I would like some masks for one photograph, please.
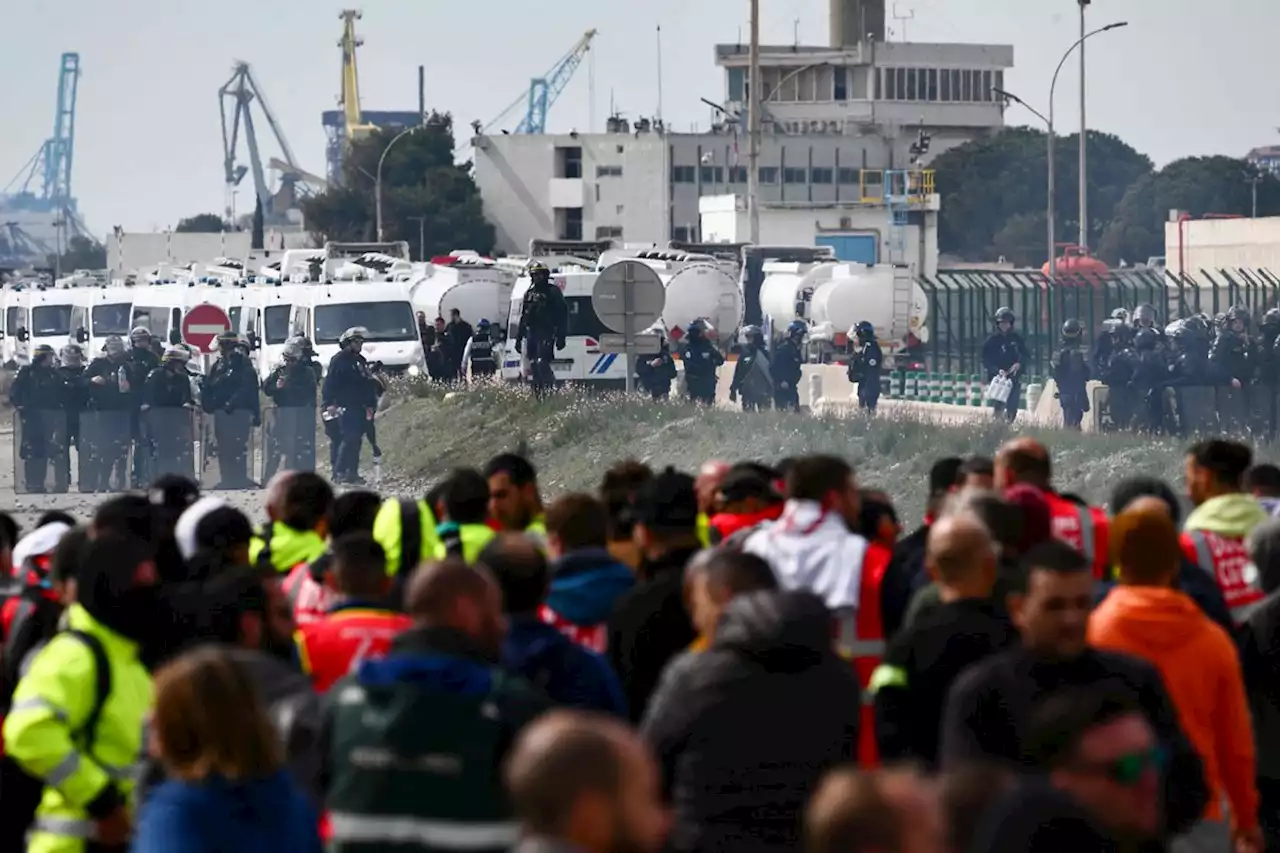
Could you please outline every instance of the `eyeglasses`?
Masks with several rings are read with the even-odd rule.
[[[1160,745],[1147,750],[1121,756],[1109,762],[1102,763],[1098,768],[1112,781],[1126,787],[1137,784],[1148,769],[1153,769],[1158,773],[1163,769],[1166,759],[1166,752]]]

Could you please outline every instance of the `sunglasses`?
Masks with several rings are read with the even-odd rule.
[[[1097,768],[1110,780],[1120,785],[1128,787],[1136,784],[1149,769],[1153,769],[1159,773],[1165,765],[1166,753],[1162,747],[1157,746],[1147,750],[1121,756],[1109,762],[1102,763]]]

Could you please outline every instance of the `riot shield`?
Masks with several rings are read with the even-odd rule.
[[[1216,405],[1218,416],[1218,432],[1225,436],[1234,437],[1243,437],[1248,435],[1249,427],[1249,406],[1248,393],[1244,388],[1238,389],[1229,386],[1217,386],[1216,391]]]
[[[1188,437],[1213,434],[1218,431],[1216,388],[1208,385],[1179,386],[1176,390],[1176,403],[1178,418],[1179,434]]]
[[[316,468],[316,445],[317,417],[316,408],[309,406],[293,407],[273,407],[264,411],[262,430],[262,454],[263,458],[262,481],[267,483],[279,470],[286,470],[314,472]]]
[[[14,413],[13,444],[14,451],[13,468],[15,494],[66,493],[70,485],[70,462],[66,414],[63,410],[25,408]]]
[[[248,411],[220,411],[202,416],[200,483],[207,489],[220,490],[257,489],[257,483],[252,479],[257,467],[256,431],[252,422],[253,414]]]
[[[1258,384],[1248,388],[1249,402],[1249,422],[1251,435],[1254,441],[1269,442],[1274,438],[1276,430],[1276,386],[1268,384]]]
[[[81,492],[90,493],[119,492],[129,488],[130,461],[134,434],[133,412],[129,411],[101,411],[91,410],[80,413],[80,428],[78,450],[78,487]]]
[[[196,479],[195,430],[195,411],[185,407],[154,407],[141,412],[139,436],[135,456],[142,455],[139,474],[149,483],[166,474],[175,474],[192,479]]]

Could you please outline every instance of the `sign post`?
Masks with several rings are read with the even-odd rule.
[[[665,289],[659,276],[651,267],[637,260],[623,260],[609,266],[600,273],[593,288],[592,305],[602,325],[622,334],[626,363],[625,390],[629,394],[635,391],[635,360],[637,353],[637,337],[660,318],[665,304]]]
[[[227,313],[219,306],[207,303],[203,303],[190,308],[182,318],[181,329],[183,341],[206,355],[215,353],[217,349],[217,340],[218,336],[231,330],[231,322]]]

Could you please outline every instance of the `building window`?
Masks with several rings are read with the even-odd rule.
[[[883,69],[884,79],[884,99],[892,101],[897,99],[897,93],[895,69]]]
[[[598,165],[597,170],[597,178],[612,177],[621,177],[623,173],[621,165]]]
[[[728,68],[728,100],[734,102],[741,102],[745,100],[746,78],[746,73],[747,69],[741,68]]]
[[[834,172],[833,168],[827,167],[814,167],[811,169],[810,180],[812,184],[831,185],[834,181]]]
[[[562,239],[574,241],[582,240],[583,230],[583,209],[579,207],[577,208],[565,208],[565,224],[564,233]]]
[[[982,71],[983,83],[983,89],[981,101],[988,102],[993,100],[994,96],[992,92],[993,76],[991,71]]]
[[[844,101],[848,100],[847,76],[847,68],[844,66],[837,66],[833,68],[834,78],[833,84],[835,101]]]
[[[672,170],[672,179],[673,183],[696,183],[697,179],[697,167],[693,166],[685,166],[673,165]]]
[[[802,185],[807,183],[807,169],[798,167],[785,167],[783,171],[783,179],[785,184],[795,184]]]
[[[951,100],[950,93],[950,73],[947,69],[940,70],[940,100],[943,102],[948,102]]]
[[[822,102],[829,102],[834,100],[834,81],[835,71],[833,66],[819,66],[814,69],[815,81],[815,101]]]
[[[622,239],[623,235],[623,228],[620,226],[598,226],[596,229],[596,240],[613,239]]]
[[[961,73],[961,81],[962,85],[961,92],[961,100],[964,102],[970,102],[973,100],[972,93],[972,72],[964,69]]]
[[[798,102],[812,103],[818,100],[816,95],[817,73],[817,68],[811,68],[806,70],[801,71],[796,74],[797,90],[797,98]]]
[[[760,167],[758,171],[758,179],[760,184],[765,185],[777,185],[779,178],[779,171],[778,167]]]
[[[680,242],[693,242],[693,228],[686,226],[676,226],[673,230],[673,239]]]
[[[907,69],[906,73],[907,77],[907,100],[914,101],[918,100],[919,92],[917,86],[917,69]]]
[[[896,68],[895,72],[898,100],[907,100],[907,80],[906,69],[902,68]]]
[[[735,184],[746,184],[748,180],[747,168],[742,166],[734,166],[729,168],[729,182]]]
[[[961,72],[957,69],[950,70],[951,86],[951,101],[958,102],[962,100],[961,91]]]
[[[578,147],[557,148],[557,155],[560,177],[568,179],[579,179],[583,177],[582,168],[582,149]]]
[[[702,184],[721,184],[724,182],[723,167],[717,166],[702,166],[700,169],[700,179]]]
[[[935,102],[939,100],[938,85],[938,69],[928,69],[927,74],[927,100],[931,102]]]
[[[841,167],[838,171],[838,182],[842,185],[855,185],[859,184],[859,170],[854,168],[846,167]]]
[[[995,84],[994,88],[1002,90],[1004,89],[1004,75],[1003,71],[996,71],[994,75],[995,79]]]

